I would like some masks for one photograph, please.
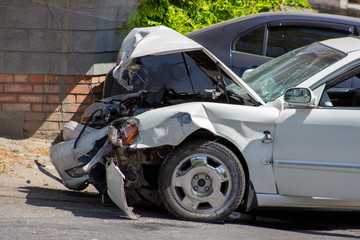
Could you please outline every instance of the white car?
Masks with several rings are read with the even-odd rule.
[[[124,41],[122,47],[122,61],[113,73],[120,84],[130,89],[137,83],[145,84],[144,91],[103,100],[89,110],[84,119],[103,124],[99,127],[51,147],[51,159],[66,186],[73,189],[81,189],[88,183],[93,183],[101,191],[106,190],[111,199],[131,218],[137,218],[128,205],[144,199],[157,203],[161,202],[177,218],[198,221],[215,221],[226,218],[235,210],[247,211],[256,207],[283,207],[360,208],[360,159],[359,155],[360,117],[357,89],[338,87],[340,83],[360,74],[360,39],[355,37],[333,39],[311,44],[283,55],[253,70],[241,79],[201,45],[170,29],[163,27],[133,29]],[[169,60],[161,65],[143,69],[146,64],[152,65],[151,59],[164,57]],[[162,84],[149,86],[147,79],[153,76]],[[197,83],[207,81],[209,88],[199,88]],[[159,74],[161,68],[167,69],[165,76]],[[202,71],[193,71],[196,67]]]

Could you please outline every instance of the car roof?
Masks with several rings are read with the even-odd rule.
[[[299,21],[312,21],[340,23],[352,25],[360,26],[360,19],[358,18],[338,15],[321,13],[307,12],[301,12],[298,11],[294,12],[270,12],[248,15],[228,20],[205,27],[201,29],[196,30],[185,35],[191,38],[199,34],[202,34],[206,32],[210,32],[217,29],[239,23],[239,22],[244,21],[252,21],[252,20],[264,23],[278,21],[292,20],[294,21],[298,20]]]
[[[320,42],[322,44],[338,50],[345,53],[348,53],[360,50],[360,38],[358,37],[346,37],[344,38],[339,38],[331,39]]]

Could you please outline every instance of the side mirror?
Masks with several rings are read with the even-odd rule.
[[[284,95],[284,100],[288,105],[289,106],[315,106],[315,103],[316,99],[313,95],[311,90],[307,88],[303,88],[299,87],[300,88],[291,88],[287,90],[286,91]]]

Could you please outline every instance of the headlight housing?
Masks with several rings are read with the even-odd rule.
[[[109,127],[109,132],[108,134],[109,138],[113,145],[123,147],[128,147],[133,144],[137,142],[138,142],[139,138],[140,138],[138,125],[138,120],[134,118],[128,118],[124,119],[119,119],[112,122]]]

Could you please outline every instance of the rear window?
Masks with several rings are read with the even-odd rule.
[[[239,38],[236,42],[234,47],[235,51],[248,53],[260,55],[262,54],[262,50],[264,35],[264,31],[265,25],[261,27],[250,31],[239,37]]]

